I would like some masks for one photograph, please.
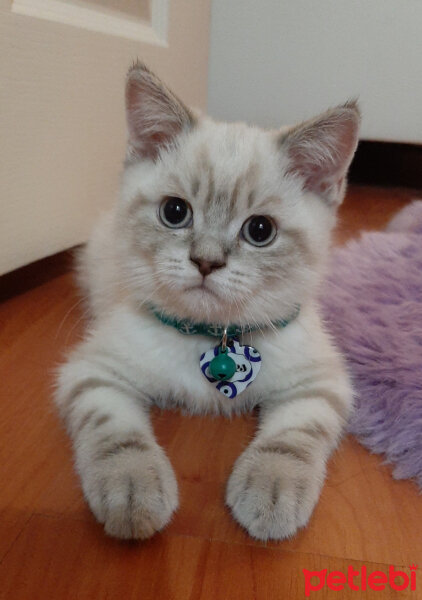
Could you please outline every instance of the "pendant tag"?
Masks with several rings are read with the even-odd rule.
[[[234,398],[242,392],[254,381],[258,374],[261,367],[261,357],[258,351],[252,346],[242,345],[235,339],[231,339],[229,344],[223,348],[221,344],[209,350],[201,355],[200,360],[200,368],[205,377],[224,395],[229,398]]]

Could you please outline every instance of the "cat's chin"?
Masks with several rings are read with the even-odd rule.
[[[223,297],[216,291],[202,284],[188,287],[184,292],[184,303],[190,314],[189,318],[200,321],[217,322],[224,320],[226,311],[226,303]]]
[[[226,299],[217,291],[206,285],[200,284],[196,284],[185,288],[176,295],[170,296],[165,299],[161,298],[156,304],[166,312],[179,318],[184,319],[189,319],[195,322],[202,322],[223,323],[227,318],[228,312],[231,312]]]
[[[195,294],[196,299],[198,297],[206,299],[209,301],[209,297],[212,297],[216,299],[221,301],[221,298],[218,293],[213,290],[209,287],[203,284],[191,286],[185,289],[185,291],[190,294]]]

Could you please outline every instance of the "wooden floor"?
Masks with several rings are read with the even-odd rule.
[[[81,337],[81,316],[70,274],[65,274],[0,305],[0,389],[0,598],[10,600],[90,599],[193,600],[287,600],[306,597],[302,569],[347,571],[347,567],[387,572],[390,564],[408,573],[410,564],[418,562],[417,591],[336,591],[324,590],[311,592],[310,599],[422,598],[422,500],[413,482],[392,480],[390,468],[383,465],[380,457],[372,456],[352,438],[346,438],[330,462],[328,479],[318,506],[307,529],[290,541],[264,544],[253,541],[235,524],[224,505],[224,487],[233,462],[254,434],[255,418],[252,414],[235,419],[187,417],[167,412],[153,414],[156,434],[172,460],[179,481],[181,507],[167,530],[146,543],[125,543],[106,538],[84,503],[78,481],[73,471],[70,445],[51,404],[51,392],[54,369],[65,350]],[[338,243],[356,234],[360,228],[382,228],[392,214],[409,200],[409,192],[353,187],[341,212],[341,221],[336,237]]]

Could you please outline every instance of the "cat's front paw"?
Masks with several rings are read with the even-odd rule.
[[[146,443],[135,436],[118,441],[105,444],[99,448],[84,469],[80,469],[84,493],[90,507],[98,521],[104,524],[105,532],[110,536],[123,539],[147,539],[167,525],[178,504],[177,484],[173,470],[166,456],[160,447],[154,443]]]
[[[279,452],[275,444],[261,449],[251,448],[245,451],[239,458],[228,481],[226,501],[237,521],[248,531],[251,536],[262,540],[287,538],[293,536],[299,528],[307,524],[318,498],[323,478],[324,465],[319,468],[307,461],[283,451],[282,445]]]

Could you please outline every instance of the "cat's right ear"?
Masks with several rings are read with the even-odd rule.
[[[138,61],[128,71],[126,83],[126,111],[129,135],[127,152],[128,158],[145,158],[154,160],[162,147],[172,144],[178,135],[194,125],[195,118],[188,108],[142,63]]]

